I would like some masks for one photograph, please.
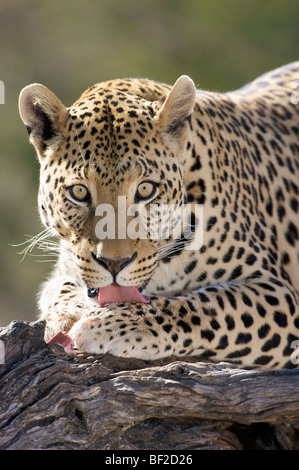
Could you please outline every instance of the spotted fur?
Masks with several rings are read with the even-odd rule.
[[[40,298],[41,317],[47,321],[47,338],[61,330],[67,331],[80,349],[89,352],[153,359],[173,355],[195,355],[214,361],[232,361],[243,367],[281,368],[291,365],[292,342],[299,339],[299,288],[298,279],[299,257],[299,111],[294,84],[299,83],[299,63],[293,63],[266,74],[239,90],[223,94],[195,90],[193,83],[188,77],[182,76],[173,87],[148,80],[132,79],[112,80],[92,86],[68,109],[44,86],[37,84],[26,87],[20,95],[20,112],[41,163],[39,206],[42,221],[60,240],[59,260],[49,280],[44,284]],[[193,252],[187,249],[186,240],[120,239],[99,241],[95,234],[97,219],[94,208],[106,202],[116,207],[116,197],[123,194],[131,205],[135,200],[137,184],[143,180],[155,181],[159,188],[150,202],[183,205],[203,204],[203,245]],[[150,303],[109,304],[101,308],[86,292],[113,282],[112,275],[98,259],[123,260],[131,260],[118,274],[117,281],[122,285],[139,287],[150,299]],[[77,184],[88,187],[89,198],[81,203],[70,198],[68,188]]]

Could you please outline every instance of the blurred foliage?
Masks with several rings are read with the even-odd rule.
[[[25,241],[24,234],[34,235],[42,229],[37,213],[38,165],[33,147],[29,145],[25,129],[18,115],[17,102],[20,90],[29,83],[40,82],[52,89],[68,107],[88,86],[108,78],[127,77],[145,77],[172,84],[181,74],[189,74],[200,88],[221,91],[226,91],[239,87],[266,71],[298,59],[299,33],[298,22],[299,0],[253,0],[246,2],[239,0],[73,0],[54,0],[50,2],[34,0],[0,0],[0,78],[5,84],[5,104],[0,104],[0,221],[1,239],[0,302],[0,325],[5,325],[13,319],[32,320],[36,318],[36,305],[35,298],[39,283],[45,279],[52,264],[38,262],[29,255],[20,263],[19,248],[10,246]]]

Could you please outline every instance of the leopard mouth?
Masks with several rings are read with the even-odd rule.
[[[113,283],[107,286],[98,288],[89,288],[87,292],[89,297],[98,297],[100,307],[110,303],[129,303],[134,302],[149,303],[150,299],[146,296],[141,293],[141,289],[134,286],[121,286],[117,283]]]

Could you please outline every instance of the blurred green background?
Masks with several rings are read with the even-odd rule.
[[[0,287],[0,326],[4,326],[14,319],[32,320],[36,318],[36,291],[51,268],[51,263],[41,263],[39,258],[28,256],[20,263],[21,256],[16,253],[22,249],[10,245],[23,242],[26,234],[33,235],[42,230],[37,211],[38,167],[34,149],[28,142],[26,131],[18,115],[17,103],[20,90],[26,85],[35,82],[43,83],[56,93],[66,106],[70,106],[86,88],[97,82],[111,78],[130,77],[145,77],[172,84],[182,74],[190,75],[198,87],[211,90],[226,91],[239,87],[266,71],[298,59],[299,33],[299,0],[225,0],[63,0],[0,0],[0,79],[5,83],[5,104],[0,104]]]

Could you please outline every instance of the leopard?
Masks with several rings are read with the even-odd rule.
[[[60,330],[70,337],[76,350],[86,354],[110,354],[117,357],[151,360],[175,357],[181,360],[192,356],[211,363],[227,362],[246,369],[276,369],[296,367],[296,347],[299,343],[299,108],[298,104],[299,62],[294,62],[265,73],[237,90],[222,92],[201,90],[188,75],[181,75],[172,86],[151,79],[129,78],[106,80],[88,88],[71,107],[65,107],[57,96],[44,85],[35,82],[22,89],[19,99],[19,111],[40,164],[38,206],[45,237],[49,235],[57,240],[58,256],[51,273],[38,294],[39,319],[45,321],[47,342]],[[172,206],[187,215],[174,216],[170,234],[165,233],[166,220],[159,209]],[[137,222],[146,229],[141,233]],[[148,230],[150,222],[155,230]]]

